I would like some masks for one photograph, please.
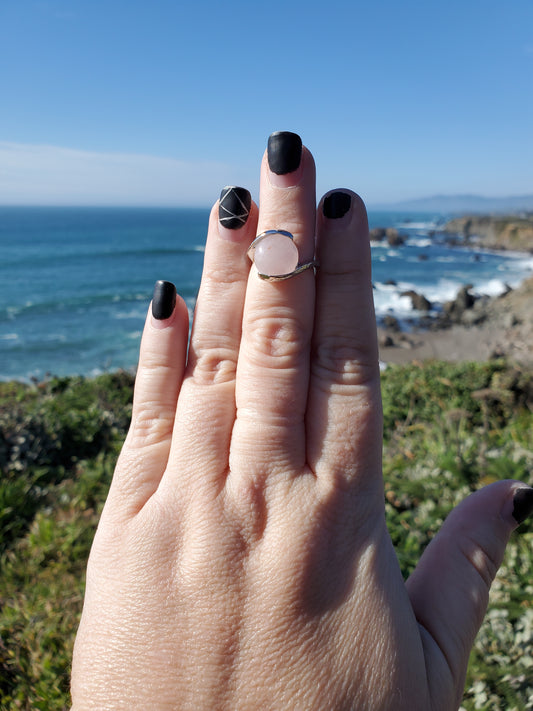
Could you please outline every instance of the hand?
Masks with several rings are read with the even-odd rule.
[[[405,585],[385,524],[381,466],[382,426],[377,342],[372,293],[367,218],[362,200],[348,189],[327,194],[316,209],[314,159],[295,134],[273,134],[261,168],[261,209],[257,209],[244,189],[225,190],[211,213],[203,273],[189,349],[186,306],[169,283],[158,284],[143,335],[131,427],[117,467],[89,560],[85,604],[73,661],[72,689],[74,709],[342,710],[449,711],[460,704],[469,652],[485,611],[489,589],[511,531],[532,507],[532,490],[517,482],[502,481],[472,495],[452,513]],[[321,266],[276,283],[260,279],[246,252],[255,235],[270,228],[292,232],[302,264],[317,258]]]

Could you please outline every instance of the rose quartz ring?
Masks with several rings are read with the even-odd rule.
[[[293,240],[293,236],[290,232],[283,230],[266,230],[258,235],[249,247],[247,254],[254,263],[260,277],[269,281],[278,281],[287,279],[310,268],[316,268],[318,263],[314,260],[304,264],[299,264],[298,248]]]

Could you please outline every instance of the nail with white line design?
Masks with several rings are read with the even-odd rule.
[[[251,193],[243,187],[227,186],[221,192],[219,203],[219,225],[228,230],[237,230],[244,226],[250,213],[251,205]],[[219,230],[223,238],[225,230]],[[231,235],[227,236],[231,239]]]

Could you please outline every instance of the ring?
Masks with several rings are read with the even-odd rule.
[[[261,232],[254,240],[247,251],[247,255],[255,265],[259,275],[262,279],[270,281],[279,281],[287,279],[311,268],[315,269],[319,266],[316,260],[300,264],[298,250],[292,234],[285,230],[272,230]]]

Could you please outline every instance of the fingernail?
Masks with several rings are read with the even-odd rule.
[[[170,282],[161,280],[156,282],[152,302],[152,314],[155,319],[159,321],[166,320],[173,314],[176,303],[176,287]]]
[[[235,186],[227,186],[222,189],[219,200],[219,224],[223,227],[229,230],[237,230],[244,226],[250,213],[251,205],[251,194],[247,189]]]
[[[520,488],[515,491],[513,499],[513,509],[512,513],[513,517],[519,525],[533,513],[533,488]]]
[[[271,134],[268,140],[268,145],[267,154],[270,171],[276,175],[280,176],[290,174],[297,170],[300,165],[302,152],[302,141],[299,135],[291,132],[279,131]]]
[[[341,218],[349,211],[351,203],[351,195],[341,191],[337,191],[330,194],[324,199],[323,206],[323,213],[326,218],[335,219]]]

